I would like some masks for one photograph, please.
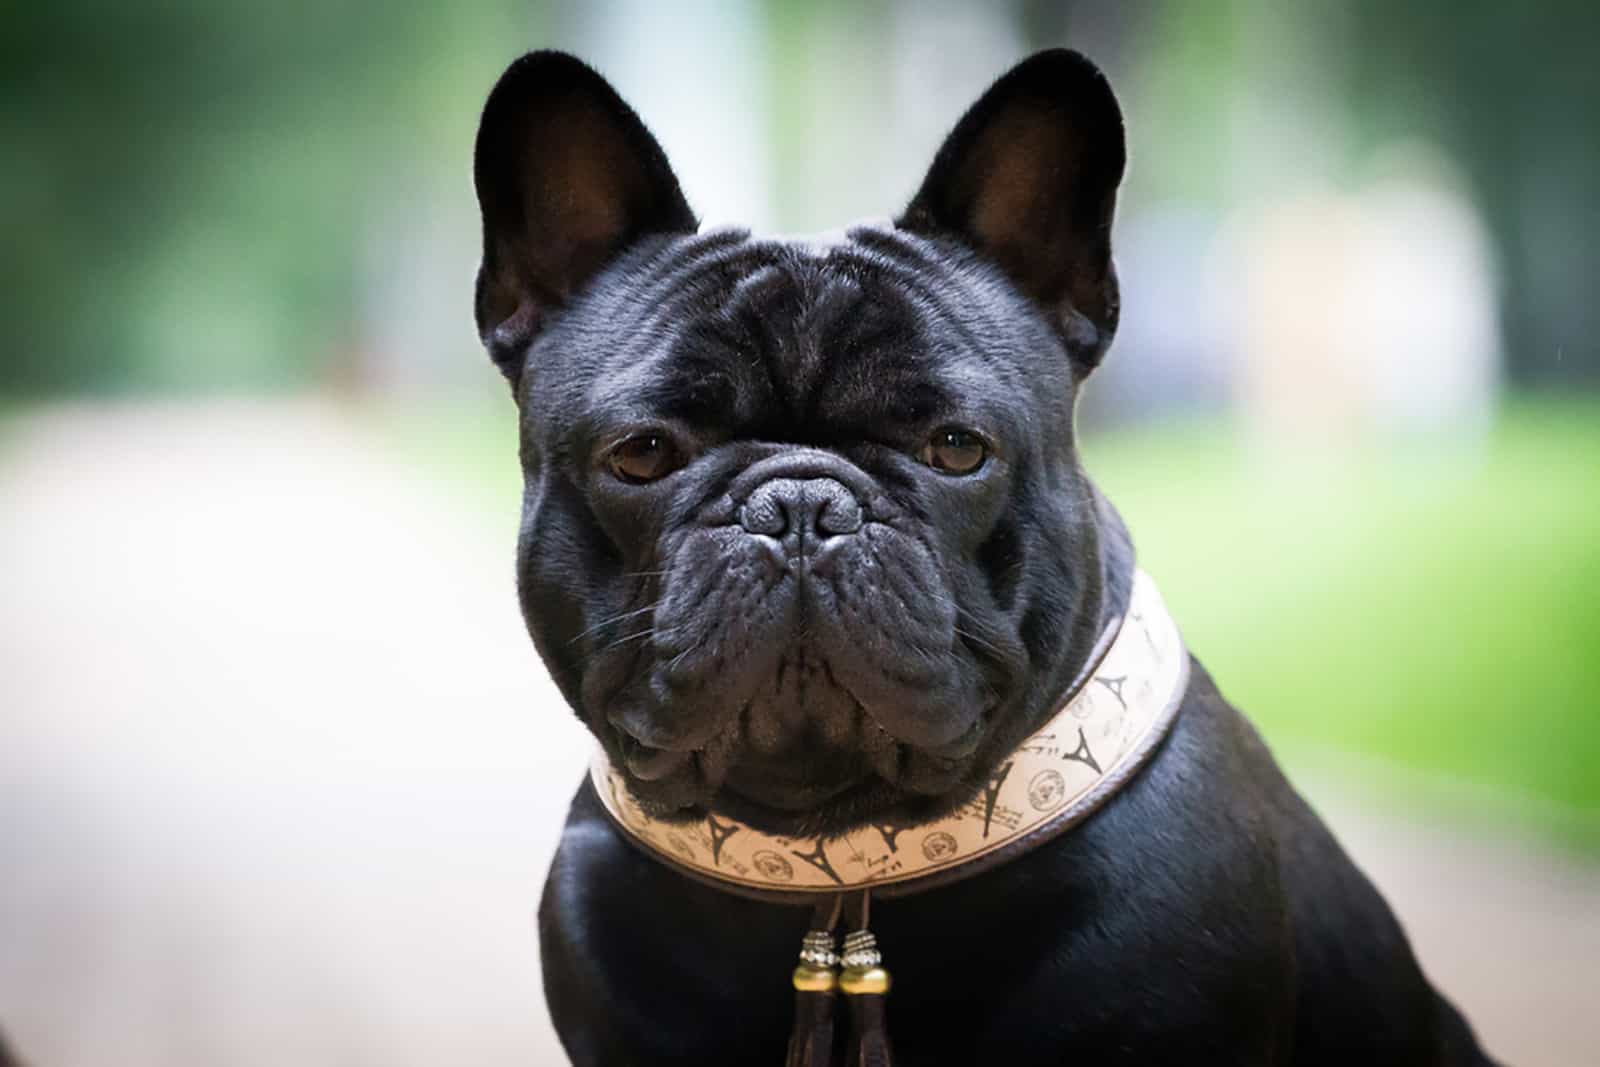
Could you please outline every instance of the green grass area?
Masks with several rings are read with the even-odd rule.
[[[1287,457],[1245,447],[1227,427],[1213,423],[1125,430],[1089,438],[1084,461],[1130,523],[1144,567],[1157,578],[1192,648],[1277,749],[1328,748],[1497,790],[1555,835],[1600,848],[1600,589],[1600,401],[1548,401],[1511,403],[1486,439],[1456,449],[1391,443],[1330,458]],[[505,526],[509,554],[518,499],[513,418],[509,402],[468,416],[396,415],[391,427],[423,465],[449,478],[465,500]]]
[[[1451,451],[1391,445],[1314,463],[1251,455],[1216,427],[1116,434],[1086,446],[1086,462],[1133,529],[1143,563],[1158,579],[1192,647],[1224,689],[1278,748],[1312,743],[1497,788],[1543,812],[1548,830],[1600,846],[1595,830],[1600,812],[1600,403],[1513,403],[1481,446]]]

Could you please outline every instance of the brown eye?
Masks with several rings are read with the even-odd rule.
[[[919,458],[929,466],[944,473],[962,475],[973,473],[982,465],[988,454],[987,446],[977,434],[959,429],[948,428],[937,431],[923,449]]]
[[[607,459],[610,470],[620,480],[636,484],[654,482],[682,466],[680,452],[665,435],[654,433],[645,433],[627,439],[613,449]]]

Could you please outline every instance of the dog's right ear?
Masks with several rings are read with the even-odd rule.
[[[571,55],[544,50],[525,55],[510,65],[490,94],[480,122],[474,157],[474,178],[483,221],[483,258],[476,282],[475,313],[480,336],[492,358],[516,388],[526,351],[550,312],[571,298],[616,253],[647,233],[692,232],[698,227],[663,151],[636,114],[599,74]]]

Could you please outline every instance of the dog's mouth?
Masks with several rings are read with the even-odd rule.
[[[781,811],[801,812],[829,802],[873,779],[874,773],[859,753],[832,757],[816,769],[796,767],[785,761],[763,759],[742,761],[731,769],[719,793],[736,796],[748,802]]]
[[[830,807],[852,807],[893,797],[936,798],[961,787],[988,731],[996,705],[987,704],[961,736],[934,750],[894,738],[853,695],[845,727],[835,716],[827,732],[808,726],[778,740],[766,721],[771,709],[748,705],[696,747],[664,748],[645,743],[616,722],[609,727],[614,755],[633,794],[656,817],[695,817],[707,811],[735,812],[746,821],[759,824],[765,811],[778,820]]]

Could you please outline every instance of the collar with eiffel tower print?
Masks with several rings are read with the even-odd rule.
[[[1183,641],[1152,579],[1136,570],[1127,612],[1097,659],[1058,712],[1017,747],[976,798],[948,815],[916,826],[868,825],[829,837],[797,838],[765,833],[713,812],[698,823],[667,822],[646,814],[630,794],[623,777],[598,747],[589,772],[596,792],[614,825],[646,852],[697,879],[745,896],[802,903],[816,895],[870,888],[881,896],[895,896],[966,877],[1028,850],[1084,820],[1136,774],[1165,736],[1184,696],[1190,663]]]

